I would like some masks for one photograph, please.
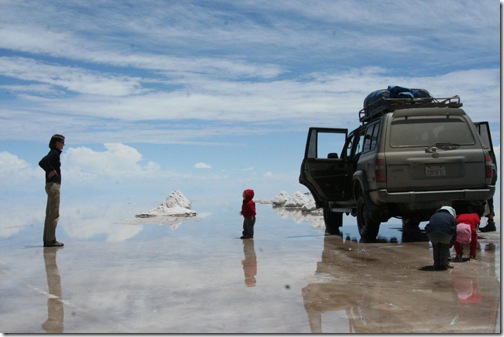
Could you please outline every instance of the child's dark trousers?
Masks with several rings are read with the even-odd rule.
[[[255,217],[251,217],[253,218],[244,218],[243,226],[243,230],[242,235],[243,233],[243,238],[253,238],[254,234]]]
[[[434,269],[444,269],[448,268],[449,264],[450,252],[450,241],[452,237],[450,234],[440,233],[435,232],[428,234],[428,237],[431,242],[433,250]]]

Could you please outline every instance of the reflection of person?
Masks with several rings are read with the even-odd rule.
[[[42,325],[44,330],[49,333],[63,333],[64,329],[63,325],[64,321],[64,305],[61,299],[62,297],[60,274],[59,273],[56,261],[56,255],[58,248],[46,248],[44,250],[44,258],[48,287],[50,296],[49,296],[47,304],[48,308],[48,318]]]
[[[241,214],[244,217],[243,228],[241,239],[252,239],[254,235],[254,227],[256,219],[256,213],[255,202],[252,200],[254,196],[254,191],[251,189],[246,189],[243,193],[243,200]]]
[[[50,150],[48,154],[40,160],[39,165],[45,172],[45,177],[46,183],[45,188],[47,195],[46,215],[45,219],[43,239],[45,247],[63,246],[63,243],[57,242],[55,233],[57,224],[59,217],[60,196],[61,176],[60,166],[61,168],[60,155],[65,143],[65,137],[56,133],[52,137],[49,143]]]
[[[482,295],[479,290],[478,281],[478,273],[476,268],[473,268],[473,273],[470,274],[470,276],[466,274],[455,278],[453,282],[454,288],[457,292],[459,302],[464,303],[471,303],[473,304],[482,302]]]
[[[256,281],[255,277],[257,273],[257,262],[256,255],[254,247],[254,240],[243,240],[244,260],[242,260],[242,264],[245,278],[244,282],[247,287],[253,287],[256,285]]]
[[[477,229],[480,222],[480,216],[476,213],[467,213],[461,214],[456,216],[457,228],[457,239],[454,244],[454,248],[456,253],[456,261],[462,261],[463,249],[462,244],[469,243],[470,250],[469,255],[470,259],[475,259],[478,245],[478,240]],[[464,224],[467,228],[468,225],[468,231],[469,237],[465,238],[463,233],[465,233],[464,228]]]
[[[425,230],[429,239],[431,242],[433,250],[434,270],[444,270],[454,267],[449,263],[450,253],[450,248],[455,242],[457,235],[455,218],[456,214],[455,210],[449,206],[443,206],[435,212],[430,218],[429,223],[425,226]]]

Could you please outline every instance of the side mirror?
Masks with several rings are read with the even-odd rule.
[[[337,159],[339,158],[337,153],[329,153],[327,157],[329,159]]]

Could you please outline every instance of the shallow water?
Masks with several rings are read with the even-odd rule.
[[[57,231],[59,240],[66,244],[62,249],[42,248],[41,214],[20,218],[18,224],[14,215],[9,226],[1,224],[0,295],[0,326],[2,332],[21,333],[63,332],[68,333],[297,333],[324,332],[330,333],[500,332],[500,233],[484,233],[477,260],[454,264],[456,268],[443,272],[430,272],[421,269],[433,263],[429,242],[403,242],[400,221],[382,225],[379,243],[359,243],[355,218],[345,217],[341,236],[324,237],[324,228],[320,218],[309,217],[259,204],[254,240],[240,240],[242,219],[239,215],[239,203],[194,203],[193,207],[199,214],[194,218],[135,218],[134,214],[147,210],[146,206],[133,203],[101,200],[64,205]]]

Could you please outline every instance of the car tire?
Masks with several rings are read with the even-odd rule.
[[[324,221],[326,229],[325,232],[330,235],[340,235],[340,227],[342,226],[343,218],[343,213],[339,213],[333,212],[330,210],[328,206],[327,206],[323,208]]]
[[[379,231],[380,221],[373,218],[368,202],[363,195],[359,195],[357,199],[357,221],[359,232],[361,237],[364,241],[368,241],[375,240],[377,236]]]
[[[407,216],[402,218],[402,242],[412,242],[425,241],[426,235],[421,233],[423,232],[419,229],[420,219],[417,217],[413,216],[407,217]]]

